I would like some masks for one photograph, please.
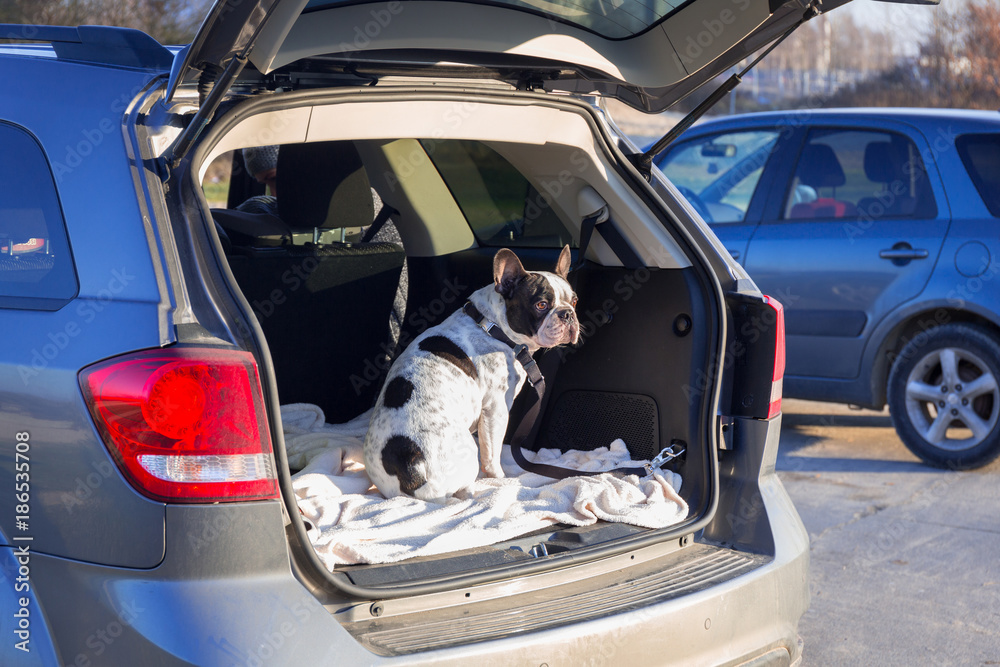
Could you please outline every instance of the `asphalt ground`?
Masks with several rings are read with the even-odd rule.
[[[958,472],[925,467],[896,437],[888,411],[855,410],[845,406],[786,399],[783,403],[783,422],[777,467],[809,533],[811,545],[810,583],[811,603],[798,628],[805,644],[803,667],[846,665],[1000,665],[1000,460],[978,470]]]

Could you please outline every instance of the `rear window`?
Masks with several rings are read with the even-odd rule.
[[[975,186],[991,214],[995,217],[1000,217],[1000,134],[971,134],[958,137],[956,143],[959,154]]]
[[[0,245],[0,307],[42,310],[58,310],[77,294],[78,286],[62,213],[50,167],[39,145],[32,136],[20,128],[0,123],[0,150],[5,158],[0,163]]]
[[[570,233],[553,210],[549,196],[540,192],[515,167],[496,151],[481,142],[466,140],[444,141],[422,140],[421,143],[458,205],[479,243],[485,246],[558,248],[567,244],[576,245]]]
[[[629,38],[646,30],[692,0],[615,0],[611,2],[599,0],[464,0],[473,4],[494,5],[522,10],[583,28],[607,38],[618,39]],[[309,0],[305,11],[320,10],[339,5],[356,4],[356,0]],[[404,3],[408,0],[396,0]]]
[[[911,139],[899,133],[849,128],[823,128],[811,130],[801,153],[784,206],[784,217],[791,220],[851,218],[869,221],[904,218],[931,219],[937,215],[937,207],[920,153]]]

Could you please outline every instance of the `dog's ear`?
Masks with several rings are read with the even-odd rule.
[[[564,279],[567,279],[570,269],[572,260],[570,247],[567,243],[562,250],[556,264],[555,271],[556,274]]]
[[[512,251],[506,248],[502,248],[496,254],[494,260],[494,276],[495,290],[506,299],[511,298],[517,285],[527,274],[520,261]]]

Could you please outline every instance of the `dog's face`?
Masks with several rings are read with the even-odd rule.
[[[512,330],[530,338],[540,347],[554,347],[559,345],[576,343],[579,337],[579,323],[575,312],[576,296],[566,279],[569,271],[571,259],[569,245],[563,248],[553,273],[545,272],[527,272],[513,252],[506,248],[499,251],[494,260],[494,278],[496,291],[503,297],[506,307],[507,322]]]

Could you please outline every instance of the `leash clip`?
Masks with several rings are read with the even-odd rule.
[[[675,452],[673,444],[660,451],[658,455],[648,463],[644,463],[643,467],[646,472],[646,477],[652,476],[655,470],[684,453],[686,450],[682,448]]]

